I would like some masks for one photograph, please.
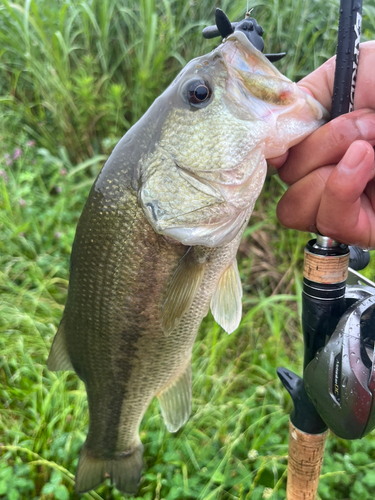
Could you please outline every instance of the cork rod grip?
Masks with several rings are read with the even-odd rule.
[[[289,452],[288,469],[287,492],[287,500],[315,500],[318,487],[321,467],[323,459],[325,442],[328,431],[321,434],[308,434],[297,429],[290,421],[289,426]]]

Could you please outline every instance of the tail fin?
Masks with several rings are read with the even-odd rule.
[[[82,494],[95,488],[101,484],[106,478],[110,477],[117,489],[124,493],[132,495],[136,494],[138,490],[143,466],[143,447],[141,442],[138,447],[132,452],[117,453],[113,458],[109,459],[92,456],[85,446],[82,448],[76,474],[76,480],[75,489],[78,494]]]

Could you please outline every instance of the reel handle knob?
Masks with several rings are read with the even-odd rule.
[[[361,248],[350,246],[349,248],[350,252],[349,267],[357,271],[364,269],[369,264],[370,260],[370,252],[366,250],[362,250]]]

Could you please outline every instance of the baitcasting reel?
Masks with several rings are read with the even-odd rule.
[[[304,374],[304,384],[307,393],[321,417],[330,429],[338,436],[345,439],[357,439],[363,437],[375,428],[375,367],[374,363],[375,315],[375,288],[354,286],[347,288],[346,297],[347,302],[354,301],[341,318],[336,328],[324,348],[317,352],[316,357],[306,366]]]
[[[375,429],[375,284],[349,268],[349,270],[357,284],[347,285],[347,275],[348,263],[358,269],[363,269],[369,262],[369,253],[350,248],[324,236],[318,236],[316,240],[312,240],[306,245],[302,304],[303,310],[302,323],[305,347],[303,379],[283,368],[278,368],[278,375],[293,399],[295,407],[290,419],[296,427],[312,434],[317,434],[325,431],[327,427],[340,437],[346,439],[359,439]]]

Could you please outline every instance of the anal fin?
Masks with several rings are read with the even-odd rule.
[[[183,371],[157,395],[161,409],[162,414],[167,428],[169,432],[177,432],[181,426],[185,424],[189,417],[191,412],[192,387],[191,360]]]
[[[219,280],[218,284],[212,297],[210,307],[215,320],[228,334],[233,332],[240,324],[242,313],[242,288],[236,258],[222,275]]]
[[[76,473],[76,478],[75,489],[77,493],[82,494],[95,488],[107,478],[111,478],[117,489],[124,493],[132,495],[136,494],[138,490],[143,466],[143,446],[140,442],[138,447],[131,452],[117,453],[111,458],[101,458],[90,454],[85,445],[82,449]]]
[[[52,371],[69,370],[74,370],[72,365],[67,351],[65,338],[64,325],[62,320],[56,334],[53,340],[52,346],[47,360],[47,365],[48,369]]]
[[[168,288],[162,310],[162,327],[165,334],[168,335],[176,328],[183,316],[190,307],[197,293],[202,281],[205,269],[205,262],[204,257],[195,255],[195,250],[191,246],[180,262],[172,278]]]

